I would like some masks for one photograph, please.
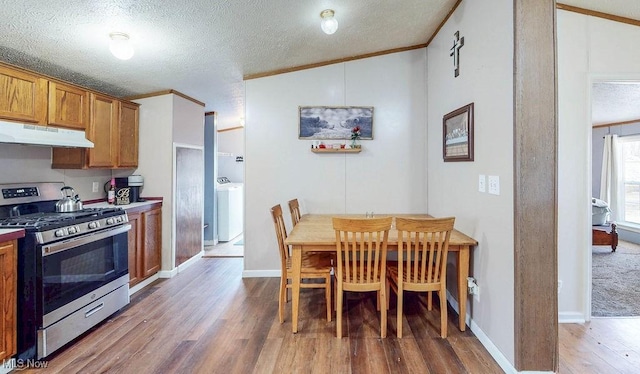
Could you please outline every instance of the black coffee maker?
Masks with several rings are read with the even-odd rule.
[[[143,188],[144,178],[140,175],[132,175],[128,177],[128,186],[130,189],[130,200],[132,203],[137,202],[141,202],[146,201],[140,197],[142,186]]]

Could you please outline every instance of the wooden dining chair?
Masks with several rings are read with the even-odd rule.
[[[365,292],[376,291],[378,299],[376,304],[381,305],[386,299],[386,265],[388,234],[391,227],[392,217],[358,219],[333,217],[333,227],[335,231],[337,262],[336,281],[337,337],[342,338],[342,307],[344,291]],[[387,325],[387,307],[381,307],[381,329],[380,333],[382,338],[386,337]]]
[[[301,217],[301,214],[298,201],[297,199],[293,199],[288,201],[288,204],[291,215],[292,225],[295,226],[299,221]]]
[[[403,302],[403,291],[427,292],[427,309],[432,311],[432,292],[437,290],[440,303],[441,337],[446,339],[447,333],[446,270],[448,249],[450,236],[454,226],[455,217],[424,219],[416,219],[395,217],[395,225],[398,232],[398,260],[397,265],[388,265],[388,284],[397,293],[397,337],[402,338]]]
[[[324,288],[328,321],[331,321],[332,314],[331,307],[331,264],[330,257],[321,254],[309,253],[303,253],[301,265],[301,288]],[[272,206],[271,211],[278,244],[281,262],[281,278],[279,292],[279,317],[280,323],[284,323],[284,304],[288,301],[287,293],[287,289],[292,287],[291,283],[292,265],[288,246],[285,242],[287,235],[286,228],[284,222],[281,205]],[[306,279],[322,279],[324,283],[302,282]]]

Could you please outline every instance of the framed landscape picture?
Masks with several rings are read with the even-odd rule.
[[[345,107],[311,106],[299,106],[299,139],[320,140],[343,140],[351,139],[352,130],[355,126],[360,128],[360,139],[373,139],[373,107],[365,107],[353,106]]]
[[[443,116],[443,158],[445,162],[456,161],[474,161],[474,103],[470,103]]]

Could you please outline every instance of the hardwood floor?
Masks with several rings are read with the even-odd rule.
[[[244,246],[242,243],[243,235],[239,235],[239,236],[227,242],[222,242],[212,246],[204,246],[204,257],[244,257]]]
[[[407,292],[405,296],[404,338],[396,339],[394,297],[389,314],[389,338],[379,339],[379,317],[375,309],[375,294],[348,296],[345,307],[344,329],[346,338],[335,339],[335,322],[326,322],[323,290],[305,289],[301,294],[300,333],[291,334],[290,306],[284,324],[278,323],[277,308],[278,278],[241,278],[242,258],[213,258],[200,260],[174,278],[157,282],[133,295],[130,305],[46,360],[47,368],[22,371],[37,373],[285,373],[503,373],[501,369],[471,332],[460,332],[457,328],[457,314],[450,312],[448,339],[439,338],[439,314],[437,309],[427,313],[424,301]]]
[[[593,318],[590,322],[583,324],[559,324],[560,355],[560,373],[565,374],[606,373],[611,374],[624,373],[635,374],[640,372],[640,318],[601,318]]]

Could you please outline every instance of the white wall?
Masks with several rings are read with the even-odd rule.
[[[139,129],[140,146],[138,168],[134,174],[141,174],[144,178],[143,195],[149,197],[163,197],[162,216],[162,249],[161,253],[162,261],[161,267],[163,271],[173,269],[172,246],[172,183],[173,173],[172,169],[173,105],[173,94],[140,99],[134,101],[141,104],[140,108]]]
[[[223,131],[218,133],[218,152],[222,155],[218,155],[218,175],[227,177],[233,182],[239,183],[244,182],[244,162],[236,162],[236,157],[240,156],[244,156],[244,129],[234,129],[236,130]]]
[[[480,2],[463,1],[427,49],[428,55],[428,205],[430,213],[437,216],[455,216],[457,229],[477,239],[479,243],[473,253],[471,275],[475,277],[480,288],[480,301],[469,298],[469,309],[474,325],[483,331],[512,365],[514,361],[514,297],[513,172],[513,2],[504,0],[493,0]],[[442,162],[442,119],[445,114],[474,101],[475,156],[473,162]],[[500,176],[500,196],[478,192],[479,174]],[[466,41],[460,52],[460,75],[455,79],[452,58],[449,54],[456,30]],[[455,284],[453,274],[449,274],[448,284]]]
[[[74,188],[83,201],[102,199],[106,198],[106,194],[103,189],[103,185],[111,179],[111,170],[98,169],[80,170],[51,169],[52,148],[44,146],[31,146],[0,143],[0,183],[39,182],[62,182]],[[92,193],[92,185],[94,181],[98,182],[100,187],[97,193]]]
[[[269,211],[273,205],[281,204],[287,212],[287,201],[293,198],[299,199],[303,213],[365,213],[365,211],[406,213],[426,211],[426,191],[424,181],[426,177],[426,50],[420,49],[246,81],[245,177],[245,276],[278,274],[280,265],[274,230]],[[310,151],[311,141],[298,140],[298,106],[329,106],[374,106],[374,140],[362,140],[363,151],[358,154],[315,154]]]
[[[625,24],[560,10],[557,13],[558,35],[558,112],[559,116],[558,151],[558,245],[559,278],[563,281],[563,287],[559,295],[559,316],[561,321],[578,321],[590,318],[589,292],[591,257],[591,151],[592,138],[591,121],[590,87],[593,82],[611,80],[640,80],[640,49],[634,48],[640,41],[640,28]]]

